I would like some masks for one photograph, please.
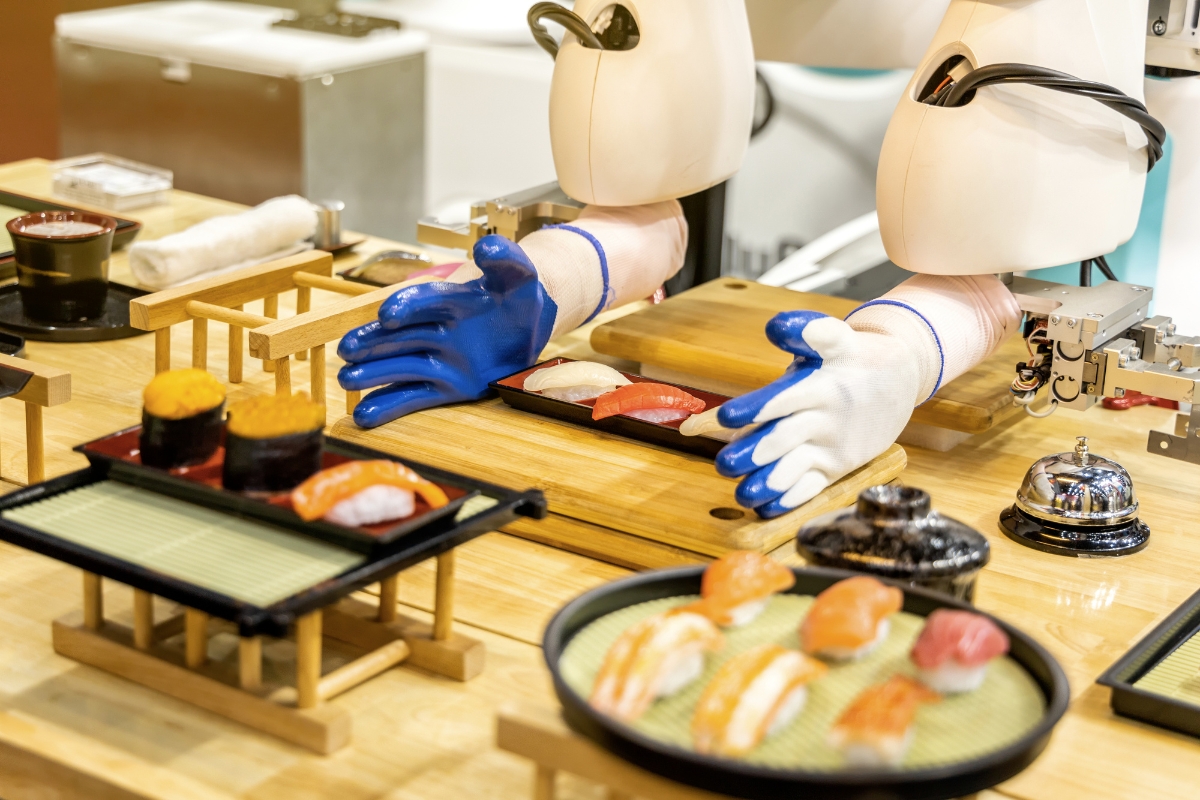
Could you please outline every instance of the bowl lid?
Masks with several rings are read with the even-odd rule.
[[[1108,526],[1126,523],[1137,517],[1138,503],[1130,474],[1119,464],[1090,452],[1086,437],[1080,436],[1074,452],[1058,453],[1040,459],[1029,468],[1017,493],[1016,506],[1032,517],[1051,522],[1087,526]]]
[[[897,485],[883,485],[869,488],[861,493],[855,508],[818,519],[801,529],[797,538],[797,550],[807,559],[821,564],[908,580],[960,575],[980,569],[989,561],[990,549],[985,537],[970,526],[931,510],[930,495],[921,489]]]

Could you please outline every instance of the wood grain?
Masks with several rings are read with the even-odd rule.
[[[601,353],[715,381],[747,391],[763,386],[779,377],[793,357],[771,344],[765,334],[766,323],[780,311],[807,309],[842,318],[858,305],[856,301],[793,291],[730,278],[714,280],[638,312],[599,326],[592,334],[592,346]],[[1019,413],[1008,390],[1017,362],[1027,357],[1022,341],[1014,337],[980,365],[942,388],[933,399],[915,409],[912,421],[968,433],[980,433]]]
[[[23,358],[0,354],[0,365],[33,373],[25,387],[11,398],[46,407],[58,406],[71,400],[71,376],[69,371],[54,366]]]

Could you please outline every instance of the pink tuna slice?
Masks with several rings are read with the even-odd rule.
[[[911,652],[910,656],[915,665],[922,669],[936,669],[950,658],[963,667],[975,667],[985,664],[994,658],[1009,651],[1009,640],[1006,634],[990,620],[980,615],[961,610],[939,609],[930,615]]]

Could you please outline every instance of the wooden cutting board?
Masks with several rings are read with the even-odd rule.
[[[697,387],[740,394],[765,385],[779,377],[793,358],[770,343],[765,334],[765,324],[777,313],[788,310],[809,309],[842,318],[858,305],[857,301],[784,289],[725,277],[706,283],[657,304],[599,326],[592,332],[591,345],[599,353],[642,363],[643,374],[684,383],[693,375],[708,383]],[[1021,337],[1013,337],[980,365],[941,388],[934,398],[914,410],[912,422],[970,434],[981,433],[1021,411],[1014,405],[1009,389],[1016,363],[1028,357]]]
[[[717,475],[712,461],[512,409],[498,399],[427,410],[374,429],[361,429],[347,416],[332,426],[329,435],[513,488],[537,487],[545,492],[552,514],[545,522],[523,520],[504,531],[631,567],[663,566],[714,557],[736,548],[767,552],[791,540],[802,523],[818,515],[852,504],[862,489],[894,479],[907,463],[903,449],[895,445],[868,465],[842,479],[805,506],[774,520],[762,520],[738,507],[734,497],[736,482]]]

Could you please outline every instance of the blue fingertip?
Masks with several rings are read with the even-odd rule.
[[[766,326],[766,335],[773,344],[807,362],[815,362],[814,366],[819,366],[821,362],[820,356],[805,341],[803,336],[804,330],[810,322],[829,316],[819,312],[807,310],[781,312],[771,319]]]
[[[537,279],[537,270],[521,247],[505,237],[493,234],[482,238],[476,242],[473,251],[474,262],[483,273],[483,283],[490,291],[504,293],[514,290],[524,284]]]
[[[718,473],[723,476],[733,478],[746,475],[764,466],[753,462],[753,455],[758,443],[776,427],[778,421],[772,421],[755,430],[749,434],[726,445],[718,454],[715,460],[715,465]]]
[[[768,486],[768,478],[778,463],[773,463],[750,474],[739,483],[735,495],[738,503],[744,507],[757,509],[781,497],[783,493],[772,489]]]
[[[769,519],[780,516],[794,510],[794,506],[785,506],[782,501],[782,495],[776,499],[755,508],[755,512],[760,518]]]

